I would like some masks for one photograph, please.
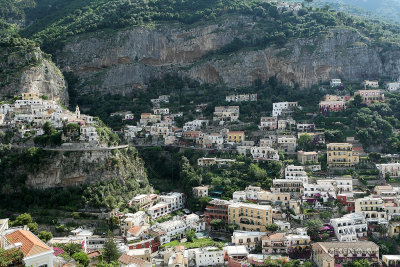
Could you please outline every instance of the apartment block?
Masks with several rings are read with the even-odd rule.
[[[353,145],[349,143],[329,143],[331,144],[327,144],[327,163],[329,167],[338,168],[344,168],[353,167],[357,164],[359,163],[359,156],[357,152],[353,150]]]
[[[240,230],[247,231],[266,231],[265,226],[272,223],[272,207],[269,205],[262,205],[252,204],[237,202],[229,205],[228,210],[228,221],[230,224],[234,224],[238,225]]]

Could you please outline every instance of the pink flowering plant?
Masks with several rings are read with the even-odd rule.
[[[59,256],[64,253],[64,250],[62,248],[58,247],[54,247],[53,249],[54,253],[55,256]]]

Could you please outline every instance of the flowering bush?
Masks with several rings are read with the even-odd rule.
[[[58,247],[54,247],[53,249],[54,253],[55,256],[59,256],[64,253],[64,250],[62,248]]]

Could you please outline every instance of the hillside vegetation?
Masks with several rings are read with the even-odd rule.
[[[357,20],[343,13],[320,9],[309,10],[305,9],[300,10],[297,15],[289,11],[279,13],[276,6],[261,0],[220,0],[216,1],[206,0],[202,1],[188,0],[156,0],[135,2],[128,0],[99,0],[95,1],[81,0],[68,1],[64,0],[36,0],[34,5],[25,5],[23,9],[17,7],[15,13],[18,18],[24,18],[33,23],[21,31],[22,36],[32,38],[41,43],[47,51],[54,50],[56,42],[59,46],[69,37],[84,33],[107,29],[116,29],[139,25],[150,25],[155,22],[177,21],[186,24],[219,20],[226,14],[233,14],[255,16],[259,18],[264,32],[250,37],[252,43],[263,44],[269,41],[284,43],[287,38],[307,37],[324,31],[330,27],[344,26],[356,28],[368,37],[377,41],[393,41],[398,42],[399,38],[400,28],[389,24],[375,22],[375,23]]]

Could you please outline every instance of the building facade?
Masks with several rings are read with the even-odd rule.
[[[338,168],[344,168],[353,167],[357,164],[359,163],[359,155],[353,149],[353,145],[349,143],[329,143],[331,144],[327,144],[327,163],[329,167]]]
[[[349,262],[353,262],[355,260],[365,259],[371,263],[377,263],[379,260],[379,246],[373,242],[369,241],[355,243],[343,242],[319,242],[312,244],[312,260],[317,267],[333,267],[336,265],[343,265]]]
[[[252,204],[237,202],[229,205],[228,210],[228,221],[230,224],[234,224],[238,225],[240,230],[247,231],[265,231],[267,225],[272,223],[272,207],[269,205],[262,205]]]

